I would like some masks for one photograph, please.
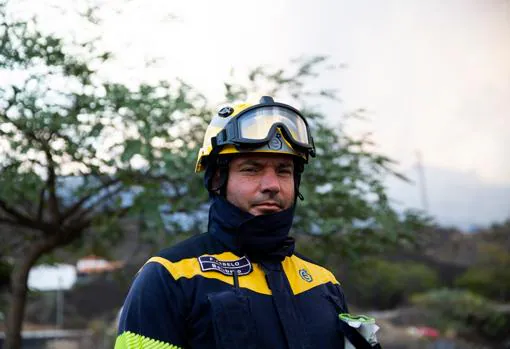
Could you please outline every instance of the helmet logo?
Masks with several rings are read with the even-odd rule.
[[[268,146],[271,150],[281,150],[283,146],[283,143],[281,139],[281,135],[278,133],[269,141]]]
[[[218,113],[219,116],[223,117],[227,117],[231,115],[234,111],[234,109],[232,107],[228,106],[221,108]]]
[[[307,282],[312,282],[313,280],[312,276],[310,275],[306,269],[300,269],[299,272],[300,277]]]

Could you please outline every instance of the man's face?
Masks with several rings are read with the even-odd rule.
[[[254,215],[259,215],[277,212],[290,208],[293,204],[295,195],[294,190],[294,164],[292,155],[277,154],[251,153],[235,157],[230,163],[226,195],[227,200],[239,208]]]

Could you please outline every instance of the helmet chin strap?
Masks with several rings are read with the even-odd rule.
[[[304,170],[304,161],[301,159],[297,159],[297,157],[294,161],[294,176],[295,194],[296,192],[295,198],[295,202],[296,204],[298,198],[302,201],[304,200],[304,196],[300,193],[299,189],[301,180],[301,176]]]
[[[229,171],[229,167],[230,159],[225,158],[221,158],[217,161],[218,165],[219,175],[218,186],[219,187],[215,189],[216,192],[219,188],[219,192],[222,197],[226,198],[227,192],[227,186]]]

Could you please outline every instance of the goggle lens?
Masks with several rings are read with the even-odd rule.
[[[309,141],[307,125],[302,117],[294,112],[288,109],[276,106],[271,106],[267,107],[261,107],[247,112],[239,117],[237,121],[238,123],[239,136],[241,139],[252,140],[262,140],[266,139],[273,125],[278,124],[284,125],[295,142],[308,145]]]

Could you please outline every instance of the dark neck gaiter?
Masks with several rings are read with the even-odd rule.
[[[247,255],[250,260],[254,262],[269,261],[282,261],[286,256],[290,256],[294,250],[295,239],[288,235],[291,227],[294,215],[294,206],[288,209],[277,213],[255,216],[247,212],[243,211],[220,196],[214,196],[209,213],[209,224],[208,231],[238,254]]]

